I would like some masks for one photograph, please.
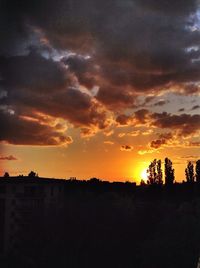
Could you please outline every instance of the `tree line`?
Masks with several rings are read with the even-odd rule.
[[[150,164],[147,170],[147,184],[150,185],[163,185],[163,172],[161,166],[161,160],[154,159]],[[188,163],[186,168],[185,169],[185,174],[186,182],[189,183],[197,182],[200,183],[200,159],[199,161],[198,159],[194,165],[190,160]],[[172,161],[170,159],[166,157],[164,163],[164,169],[165,185],[168,186],[173,185],[175,181],[175,173],[174,175],[175,170],[174,170]],[[142,185],[146,184],[143,179],[140,184]]]
[[[171,160],[170,159],[166,157],[164,161],[164,176],[163,175],[163,171],[161,165],[162,163],[160,159],[154,159],[150,164],[147,170],[147,180],[146,182],[142,179],[140,183],[141,186],[146,185],[161,185],[165,184],[166,186],[170,186],[174,184],[175,182],[175,169],[173,168],[173,164]],[[200,183],[200,159],[193,164],[190,160],[188,163],[185,169],[185,174],[186,182],[188,183],[192,183],[196,182]],[[28,174],[27,178],[37,178],[39,177],[37,173],[33,171],[32,171]],[[2,177],[6,178],[9,178],[10,176],[8,172],[5,172],[4,176]],[[101,180],[94,178],[92,178],[88,181],[96,181],[94,182],[101,181]],[[70,181],[75,179],[76,181],[76,178],[70,178]],[[23,175],[19,175],[18,177],[24,177]],[[163,182],[163,177],[164,177],[164,181]]]

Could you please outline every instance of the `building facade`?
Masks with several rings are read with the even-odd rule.
[[[49,210],[53,208],[57,209],[63,205],[64,191],[64,181],[60,180],[40,178],[18,177],[10,178],[0,178],[0,248],[0,253],[12,252],[17,250],[23,242],[24,237],[23,236],[26,231],[30,228],[33,223],[33,220],[41,219],[45,217]]]

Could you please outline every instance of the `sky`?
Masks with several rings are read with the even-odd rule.
[[[96,177],[111,181],[140,181],[149,164],[154,158],[163,160],[166,156],[172,160],[175,171],[176,181],[183,181],[184,171],[188,161],[195,161],[200,158],[200,13],[199,1],[191,0],[82,0],[34,0],[26,1],[0,0],[0,176],[6,171],[11,175],[28,174],[32,169],[43,177],[67,178],[74,177],[85,179]]]

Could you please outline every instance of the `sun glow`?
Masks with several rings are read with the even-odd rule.
[[[140,174],[142,180],[147,181],[148,178],[147,171],[146,169],[143,169]]]
[[[135,182],[139,185],[140,185],[142,179],[145,183],[147,183],[148,177],[147,171],[149,163],[148,161],[142,161],[138,163],[137,163],[136,167],[132,170],[133,177]]]

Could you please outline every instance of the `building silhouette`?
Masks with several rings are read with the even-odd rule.
[[[33,213],[37,219],[38,218],[45,217],[45,214],[53,207],[57,208],[62,206],[63,202],[64,193],[63,180],[49,179],[42,178],[16,177],[10,178],[0,178],[0,248],[0,253],[4,253],[9,252],[16,251],[22,242],[23,236],[24,231],[31,226],[33,217],[32,219]]]

